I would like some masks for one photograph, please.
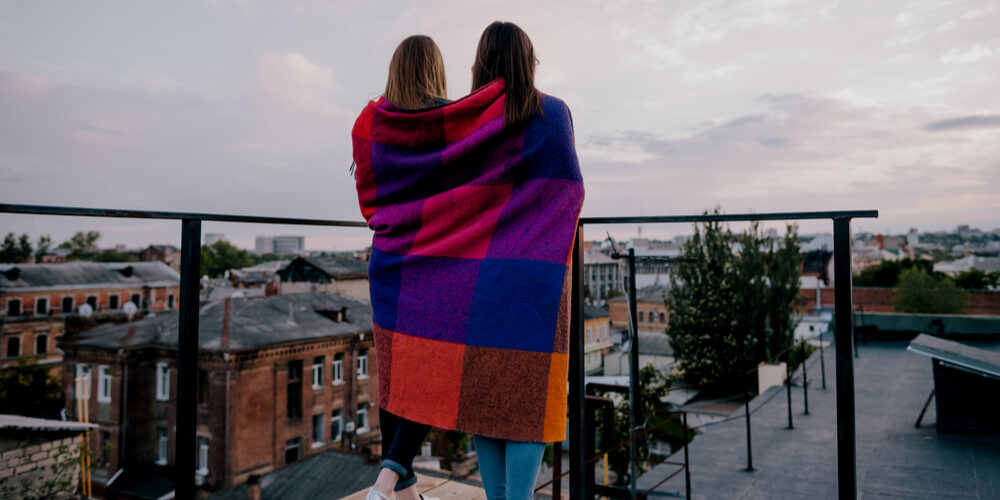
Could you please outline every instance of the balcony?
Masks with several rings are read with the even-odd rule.
[[[667,224],[711,222],[829,220],[833,223],[835,275],[835,329],[831,353],[820,352],[809,358],[797,379],[791,376],[785,388],[770,389],[751,402],[746,400],[746,415],[736,415],[725,421],[747,418],[747,457],[750,461],[750,417],[773,423],[785,411],[779,402],[786,398],[789,424],[792,428],[792,399],[812,397],[815,416],[800,424],[802,438],[824,442],[814,476],[825,478],[822,487],[842,499],[856,498],[859,490],[857,435],[868,436],[867,431],[857,431],[856,416],[871,414],[867,405],[880,395],[862,390],[864,410],[857,411],[855,388],[855,355],[851,279],[850,226],[852,219],[877,217],[876,211],[841,211],[715,215],[581,218],[578,228],[572,272],[572,306],[570,347],[568,470],[562,472],[562,460],[556,457],[553,481],[541,486],[537,492],[573,498],[592,498],[598,495],[633,499],[633,492],[604,487],[594,475],[594,466],[608,450],[593,450],[593,407],[589,402],[584,369],[583,312],[583,239],[586,226],[626,224]],[[176,396],[176,443],[170,454],[175,465],[174,490],[176,498],[196,498],[198,477],[199,430],[207,424],[204,410],[199,411],[199,360],[205,360],[199,341],[199,276],[202,221],[357,228],[367,227],[362,222],[194,213],[119,210],[0,204],[0,213],[152,219],[179,221],[182,229]],[[766,471],[757,476],[733,476],[738,453],[735,437],[719,433],[703,440],[728,444],[730,465],[718,467],[706,462],[703,455],[670,457],[639,478],[634,498],[672,493],[690,498],[702,496],[698,486],[748,481],[752,489],[754,478],[767,473],[777,482],[801,474],[787,454],[765,445],[763,453]],[[438,497],[475,498],[481,491],[464,482],[432,477],[422,477],[424,492]],[[911,369],[909,361],[879,364],[875,355],[862,366],[866,377],[884,376],[879,370],[891,370],[892,363]],[[822,377],[826,384],[826,361],[835,363],[829,391],[809,390],[806,381]],[[883,483],[868,478],[861,483],[862,488]],[[762,439],[766,443],[790,442],[773,436]],[[895,352],[872,350],[892,359],[899,359]],[[688,411],[678,411],[669,418],[687,419]],[[631,373],[638,373],[638,360],[633,356]],[[862,454],[870,456],[871,448],[863,441]],[[633,301],[632,324],[638,324]],[[250,475],[270,472],[248,469]],[[762,430],[764,436],[777,432],[773,429]],[[801,380],[800,387],[792,388],[795,380]],[[739,428],[730,424],[729,434]],[[648,431],[641,428],[635,438]],[[634,413],[637,423],[644,418]],[[309,446],[289,442],[288,446]],[[756,490],[765,497],[768,491]]]

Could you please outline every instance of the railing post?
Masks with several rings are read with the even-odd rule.
[[[196,445],[198,347],[200,294],[199,290],[201,223],[199,219],[182,219],[179,330],[177,368],[177,389],[175,459],[175,495],[177,499],[187,500],[195,498]]]
[[[553,499],[561,499],[562,497],[561,491],[562,479],[558,477],[562,474],[562,441],[553,444],[553,478],[559,478],[554,481],[552,486],[553,490]]]
[[[640,417],[641,398],[640,389],[638,324],[635,249],[631,247],[628,252],[629,286],[631,328],[630,357],[630,403],[631,407],[630,418],[629,444],[630,460],[630,491],[633,498],[636,494],[636,481],[638,472],[637,455],[637,444],[633,438],[634,434],[641,424]]]
[[[791,351],[787,352],[786,365],[786,382],[785,380],[787,398],[788,420],[788,424],[787,429],[794,429],[793,423],[792,410],[791,387],[791,383],[792,383],[790,366],[791,356]]]
[[[684,451],[685,473],[685,489],[686,493],[685,496],[686,500],[691,500],[691,486],[688,450],[688,437],[687,414],[686,410],[682,414],[683,421],[682,422],[684,433]]]
[[[820,339],[821,363],[821,367],[822,387],[824,390],[827,388],[825,371],[825,356],[823,342],[823,332],[820,335]]]
[[[747,447],[747,466],[745,470],[749,472],[754,472],[752,457],[751,425],[749,406],[750,396],[748,392],[745,396],[745,417],[746,425]]]
[[[804,404],[804,414],[809,416],[808,397],[808,390],[807,367],[807,360],[806,343],[804,338],[801,345],[801,351],[803,378]]]
[[[583,326],[583,261],[584,257],[583,246],[583,228],[578,224],[574,246],[571,273],[571,300],[569,362],[569,383],[568,406],[569,418],[570,476],[570,497],[574,499],[582,499],[588,496],[585,471],[586,459],[583,452],[585,439],[585,393],[584,378],[585,374],[584,357],[584,344],[582,336]]]
[[[838,496],[841,500],[856,499],[857,492],[856,471],[856,443],[854,379],[852,350],[853,338],[852,281],[851,262],[850,217],[834,218],[834,246],[835,306],[836,374],[838,438]]]

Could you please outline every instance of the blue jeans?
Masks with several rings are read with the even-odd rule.
[[[474,440],[481,477],[488,500],[529,500],[533,498],[533,492],[546,445],[542,443],[514,441],[475,435]]]

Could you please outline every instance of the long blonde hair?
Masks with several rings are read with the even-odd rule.
[[[443,59],[437,45],[430,37],[423,35],[413,35],[403,40],[396,49],[390,62],[387,82],[384,95],[387,100],[395,105],[407,109],[416,109],[433,105],[436,100],[443,100],[447,98],[446,81]]]

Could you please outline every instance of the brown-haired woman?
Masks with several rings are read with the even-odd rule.
[[[485,29],[479,41],[476,58],[472,70],[473,91],[503,77],[506,87],[506,99],[504,107],[504,120],[507,127],[525,126],[533,118],[543,114],[542,94],[534,87],[534,77],[537,61],[531,41],[522,29],[510,22],[494,22]],[[533,498],[533,491],[546,444],[539,442],[519,441],[476,434],[474,439],[483,485],[489,500],[524,500]]]
[[[413,35],[403,40],[396,49],[390,63],[384,97],[395,106],[410,110],[439,105],[447,102],[446,80],[443,60],[439,49],[431,38],[423,35]],[[423,498],[416,490],[417,479],[412,469],[413,461],[430,430],[430,426],[405,419],[379,408],[380,429],[382,434],[382,458],[381,469],[375,484],[366,496],[366,500],[391,500],[394,491],[399,500],[419,500]]]

